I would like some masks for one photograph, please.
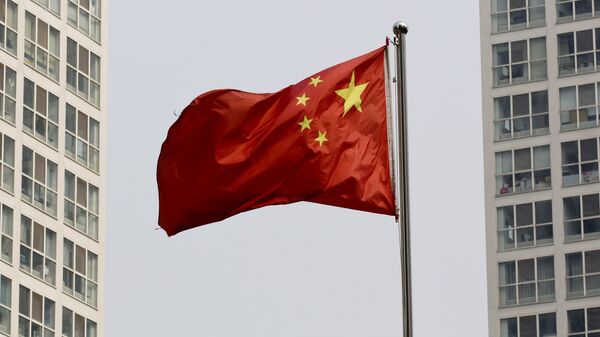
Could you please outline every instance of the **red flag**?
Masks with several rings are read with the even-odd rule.
[[[372,52],[329,68],[276,93],[259,94],[227,89],[210,91],[199,96],[185,108],[176,122],[172,125],[162,146],[158,162],[157,175],[159,194],[159,224],[170,236],[187,229],[221,220],[241,212],[269,205],[306,201],[390,215],[394,215],[395,207],[391,186],[388,150],[384,64],[385,46]]]

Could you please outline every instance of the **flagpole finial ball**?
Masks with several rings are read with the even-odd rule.
[[[393,31],[395,35],[406,34],[408,33],[408,26],[406,23],[398,21],[399,22],[394,23],[393,27]]]

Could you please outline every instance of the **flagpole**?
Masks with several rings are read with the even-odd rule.
[[[405,41],[408,30],[408,26],[403,22],[396,22],[393,27],[393,31],[395,35],[396,55],[396,78],[398,113],[398,149],[399,155],[398,166],[399,174],[397,175],[399,186],[397,200],[399,196],[398,206],[399,214],[398,219],[400,242],[400,252],[402,275],[403,321],[403,337],[413,337],[412,312],[412,291],[411,268],[410,229],[409,204],[408,140],[407,119],[406,88],[406,67]]]

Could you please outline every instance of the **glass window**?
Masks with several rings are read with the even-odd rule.
[[[545,37],[541,37],[528,40],[515,41],[493,45],[493,82],[494,86],[499,86],[539,80],[543,80],[547,78],[546,58],[546,42]]]
[[[65,181],[64,220],[65,224],[96,240],[98,239],[99,189],[95,186],[80,178],[65,169]]]
[[[60,32],[55,28],[49,25],[45,22],[39,19],[31,13],[27,11],[25,12],[26,30],[24,48],[24,53],[25,63],[51,79],[57,82],[59,81],[60,37]]]
[[[556,6],[557,20],[559,23],[564,22],[588,18],[600,15],[600,1],[596,0],[556,0]]]
[[[598,126],[598,101],[597,96],[600,90],[596,83],[593,83],[576,86],[560,88],[560,106],[561,130],[567,130],[579,128],[594,127]]]
[[[96,120],[67,103],[66,108],[65,148],[65,155],[70,158],[97,173],[99,170],[99,140],[100,130],[99,122]]]
[[[574,253],[566,254],[567,298],[573,298],[600,295],[600,250],[590,251],[582,253]]]
[[[23,130],[27,133],[55,149],[58,147],[58,120],[59,100],[57,96],[41,87],[36,85],[28,78],[24,78],[25,83],[24,88],[23,126]]]
[[[10,336],[11,330],[11,318],[12,296],[12,291],[11,289],[12,285],[12,281],[8,278],[0,274],[0,331]]]
[[[492,0],[492,31],[493,33],[515,30],[536,27],[545,25],[545,10],[544,1],[536,0],[513,0],[509,1],[503,0]]]
[[[522,304],[536,303],[554,300],[555,296],[554,279],[554,263],[553,256],[547,256],[534,259],[529,259],[499,263],[499,277],[500,307]]]
[[[557,35],[558,47],[558,52],[559,76],[584,73],[596,70],[596,66],[600,61],[599,57],[600,53],[599,46],[594,47],[594,41],[600,38],[600,29],[590,29],[581,31],[564,33]]]
[[[22,177],[21,196],[22,200],[31,204],[42,211],[54,217],[57,215],[57,185],[58,171],[57,164],[34,152],[26,146],[23,146],[22,155]]]
[[[75,244],[71,241],[65,238],[63,245],[64,266],[63,271],[63,292],[93,307],[97,307],[97,298],[98,256],[92,252],[85,249]]]
[[[52,13],[53,14],[59,17],[60,17],[60,0],[32,0]]]
[[[496,153],[496,190],[497,195],[521,193],[533,190],[541,190],[551,188],[550,161],[549,146],[537,146],[539,147],[511,150]]]
[[[16,80],[17,82],[16,72],[12,69],[0,63],[0,118],[13,125],[15,124],[16,106]],[[0,9],[1,7],[2,0],[0,0]]]
[[[67,37],[67,88],[75,93],[95,106],[98,107],[100,103],[100,57],[82,46],[77,44],[77,42]]]
[[[531,93],[499,97],[494,99],[495,118],[494,122],[495,126],[495,139],[500,140],[531,136],[545,134],[549,133],[548,95],[547,91],[539,91]]]
[[[63,332],[63,336],[68,337],[97,337],[97,324],[93,321],[86,318],[80,315],[65,307],[63,307],[63,322],[62,326]]]
[[[599,182],[598,161],[598,138],[587,139],[561,143],[562,157],[562,167],[563,185],[566,186],[594,182]]]
[[[101,39],[101,0],[68,0],[68,18],[67,22],[72,26],[88,36],[93,40],[100,43]]]
[[[518,248],[523,248],[549,244],[553,243],[552,218],[552,204],[551,200],[546,200],[533,203],[521,204],[499,207],[497,209],[498,240],[498,246],[500,251],[508,250]]]
[[[20,337],[40,337],[45,336],[53,337],[55,333],[55,302],[21,285],[19,287],[19,311],[18,328]]]
[[[0,0],[0,49],[4,50],[15,57],[17,56],[17,45],[18,7],[16,3],[10,0]]]
[[[34,221],[25,215],[21,215],[21,235],[20,258],[20,269],[29,274],[39,279],[52,285],[55,285],[56,277],[56,233]]]

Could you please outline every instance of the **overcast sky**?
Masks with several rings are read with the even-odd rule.
[[[325,68],[380,47],[397,19],[408,23],[407,49],[415,337],[479,337],[487,335],[483,192],[478,5],[477,1],[411,1],[407,0],[333,1],[231,0],[209,1],[173,0],[155,3],[141,0],[113,1],[109,5],[109,147],[108,236],[106,250],[106,336],[307,337],[373,337],[402,336],[402,320],[398,230],[393,218],[308,203],[268,207],[185,232],[169,239],[157,226],[158,201],[155,175],[157,157],[169,126],[176,120],[173,111],[180,111],[198,94],[216,88],[233,88],[257,92],[274,92]]]

